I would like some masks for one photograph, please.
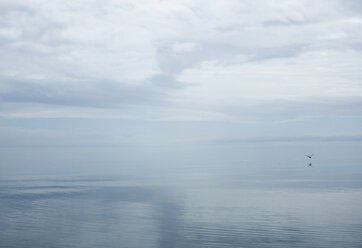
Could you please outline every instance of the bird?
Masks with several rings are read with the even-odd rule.
[[[308,163],[310,164],[307,166],[311,167],[312,165],[312,163]]]
[[[307,156],[308,158],[312,158],[314,154],[310,155],[304,155]]]

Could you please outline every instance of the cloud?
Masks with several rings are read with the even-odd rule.
[[[297,107],[305,113],[296,112],[296,114],[309,115],[311,108],[307,107],[312,104],[315,110],[322,109],[328,112],[328,108],[334,111],[337,104],[346,107],[354,103],[360,105],[362,97],[362,86],[360,82],[362,75],[360,68],[362,64],[362,57],[351,50],[347,49],[342,51],[323,50],[310,50],[296,57],[279,58],[257,61],[249,61],[244,57],[237,63],[226,65],[217,61],[204,62],[199,67],[186,70],[179,76],[178,81],[186,82],[192,85],[176,92],[172,99],[177,105],[198,106],[206,110],[217,109],[222,112],[244,112],[246,116],[251,116],[245,109],[254,109],[261,114],[270,112],[278,114],[279,110],[295,111]],[[354,112],[357,108],[349,108]],[[323,114],[323,110],[317,114]],[[359,110],[355,113],[361,114]]]
[[[318,136],[284,136],[262,137],[258,137],[236,138],[225,138],[212,140],[207,142],[218,144],[220,143],[224,144],[231,143],[298,143],[331,142],[362,142],[362,134],[358,134],[354,135],[340,135]]]
[[[161,104],[163,100],[162,93],[150,85],[145,86],[125,84],[118,84],[114,82],[102,82],[101,84],[94,82],[73,82],[73,84],[61,82],[59,83],[55,82],[56,87],[52,85],[34,82],[5,81],[4,79],[3,90],[0,94],[0,99],[6,102],[13,103],[39,103],[63,106],[84,107],[115,108],[120,106],[129,104],[138,105],[146,104],[149,105]],[[12,87],[16,83],[16,88]]]
[[[185,42],[187,43],[177,43],[172,45],[172,50],[176,53],[181,53],[190,52],[194,50],[197,45],[198,44],[192,43],[189,42],[189,43]]]
[[[3,147],[64,147],[75,146],[79,147],[110,146],[117,146],[132,145],[136,143],[135,139],[130,135],[120,134],[116,134],[102,130],[102,131],[89,128],[76,128],[55,130],[49,129],[35,129],[15,127],[0,126],[0,135],[2,138],[0,142],[0,148]]]
[[[2,107],[0,111],[2,117],[38,117],[43,113],[55,117],[71,116],[84,114],[98,118],[99,111],[104,111],[103,116],[114,118],[216,120],[262,120],[275,115],[282,120],[311,115],[306,111],[295,111],[295,107],[315,105],[319,115],[330,114],[337,103],[339,109],[348,109],[348,115],[360,115],[358,108],[362,92],[361,77],[362,56],[360,47],[362,19],[357,1],[331,1],[324,3],[309,0],[297,1],[235,1],[180,0],[171,2],[153,1],[114,1],[97,2],[71,1],[18,0],[1,2],[0,21],[0,99]]]

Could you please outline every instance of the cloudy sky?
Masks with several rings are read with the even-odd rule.
[[[323,1],[301,0],[229,0],[225,1],[203,0],[136,0],[73,1],[17,0],[0,0],[0,144],[3,155],[2,164],[10,165],[19,152],[20,147],[111,147],[206,144],[267,143],[347,143],[352,147],[361,146],[362,135],[362,6],[360,0],[337,0]],[[361,158],[356,155],[355,161],[361,162]],[[9,148],[16,149],[9,155]]]

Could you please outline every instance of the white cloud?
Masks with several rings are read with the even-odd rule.
[[[290,100],[307,101],[312,98],[357,97],[362,97],[362,85],[359,83],[362,78],[362,72],[360,68],[362,65],[362,57],[351,50],[343,51],[320,50],[306,52],[297,57],[287,58],[278,58],[260,61],[244,62],[230,65],[226,65],[215,62],[206,62],[202,64],[197,68],[190,69],[183,72],[178,79],[179,81],[186,82],[194,86],[175,92],[175,98],[179,102],[203,103],[208,106],[215,104],[219,105],[227,104],[231,105],[241,103],[256,103],[273,100]]]
[[[172,50],[177,53],[191,52],[192,51],[196,48],[197,44],[196,43],[186,42],[184,43],[177,43],[172,45]]]

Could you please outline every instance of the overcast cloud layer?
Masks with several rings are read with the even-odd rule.
[[[165,1],[112,1],[85,1],[1,0],[0,5],[0,101],[0,116],[4,118],[24,118],[69,117],[177,120],[256,121],[272,120],[277,121],[324,116],[360,116],[362,112],[362,4],[358,1],[266,1],[213,1],[195,0]]]
[[[362,125],[362,2],[358,0],[330,0],[326,1],[304,0],[174,0],[170,1],[154,0],[0,0],[0,179],[6,175],[86,172],[103,173],[124,173],[125,169],[154,172],[156,167],[173,169],[187,167],[191,169],[212,167],[249,169],[255,166],[295,168],[304,167],[307,153],[315,154],[316,168],[361,166]]]

